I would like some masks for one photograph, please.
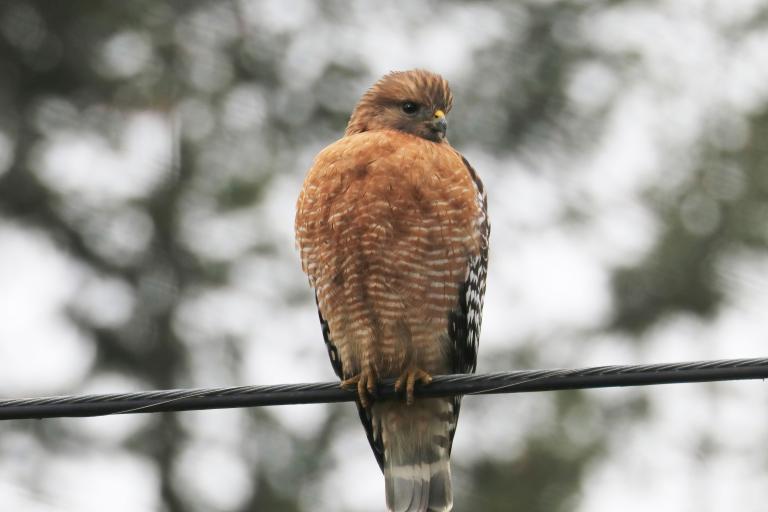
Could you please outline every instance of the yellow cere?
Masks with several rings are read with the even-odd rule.
[[[445,113],[441,110],[437,110],[434,114],[434,117],[438,119],[440,118],[444,118],[445,117]]]

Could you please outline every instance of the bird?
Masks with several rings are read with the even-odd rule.
[[[462,397],[414,397],[415,386],[429,384],[434,374],[475,373],[486,282],[490,228],[485,187],[468,160],[448,143],[446,134],[453,97],[449,84],[441,75],[421,69],[389,72],[366,91],[353,109],[343,137],[318,153],[303,183],[296,206],[295,235],[302,266],[314,291],[324,341],[334,370],[344,387],[355,389],[359,417],[384,478],[387,511],[400,512],[452,511],[450,456]],[[395,379],[395,387],[402,396],[396,400],[376,400],[376,386],[383,379]]]

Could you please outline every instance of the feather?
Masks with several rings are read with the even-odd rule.
[[[487,201],[482,183],[466,159],[447,143],[445,114],[451,109],[452,95],[444,78],[423,70],[387,74],[362,97],[351,117],[345,136],[319,153],[308,173],[297,203],[296,239],[302,263],[315,294],[323,336],[334,371],[341,379],[361,384],[357,408],[370,445],[384,474],[387,510],[401,512],[451,511],[452,505],[450,454],[459,414],[461,397],[417,399],[411,406],[399,401],[377,402],[366,395],[363,382],[372,383],[381,378],[448,373],[469,373],[475,371],[488,257]]]

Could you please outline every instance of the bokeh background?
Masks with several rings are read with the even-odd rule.
[[[758,0],[575,1],[567,0],[481,1],[178,1],[5,0],[0,3],[0,395],[4,397],[332,380],[311,294],[293,247],[293,203],[315,152],[342,135],[347,116],[363,91],[385,72],[422,66],[445,75],[455,90],[449,136],[487,183],[493,232],[479,371],[765,356],[768,328],[768,5]],[[466,398],[453,450],[457,511],[593,512],[662,510],[763,512],[768,498],[768,387],[752,382]],[[0,428],[0,509],[24,511],[327,511],[362,512],[383,510],[383,482],[351,404],[1,423]]]

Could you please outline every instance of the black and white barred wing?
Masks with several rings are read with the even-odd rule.
[[[482,314],[486,284],[488,261],[488,242],[490,234],[490,226],[487,216],[487,198],[483,184],[470,164],[463,157],[463,161],[477,190],[477,200],[480,206],[480,215],[477,220],[477,227],[481,238],[480,251],[468,257],[466,278],[460,289],[457,307],[449,314],[449,341],[452,373],[474,373],[476,369],[479,339],[482,322]],[[456,396],[453,401],[453,413],[450,445],[452,445],[460,410],[461,396]]]

